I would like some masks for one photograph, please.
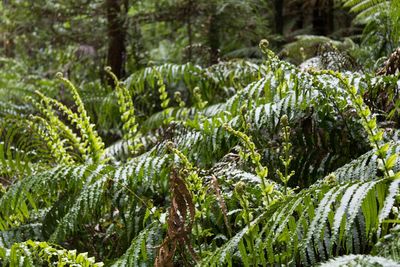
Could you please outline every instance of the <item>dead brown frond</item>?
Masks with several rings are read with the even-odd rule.
[[[167,222],[167,235],[159,249],[155,262],[155,267],[174,266],[173,259],[178,246],[183,250],[187,248],[194,260],[198,260],[190,241],[190,235],[192,231],[193,224],[195,217],[195,207],[192,200],[192,196],[186,185],[185,181],[181,178],[176,170],[173,170],[170,177],[171,199],[171,205]]]
[[[390,75],[394,74],[398,71],[400,71],[400,48],[397,48],[389,57],[384,63],[384,66],[378,70],[376,74],[379,75]]]
[[[214,174],[213,176],[212,174],[212,185],[216,194],[218,202],[219,202],[219,206],[223,215],[225,225],[226,225],[229,234],[231,237],[232,233],[231,228],[228,220],[227,213],[227,209],[226,204],[223,197],[221,193],[221,190],[217,179]]]

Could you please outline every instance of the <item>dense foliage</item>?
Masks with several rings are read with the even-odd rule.
[[[271,43],[264,38],[255,49],[254,42],[268,18],[258,14],[261,1],[211,1],[161,1],[157,6],[144,1],[126,2],[120,6],[126,23],[142,23],[152,17],[164,21],[176,14],[175,23],[185,21],[185,26],[158,25],[153,28],[137,24],[132,33],[140,37],[127,53],[125,65],[100,56],[106,49],[100,31],[115,22],[107,4],[113,1],[91,1],[80,15],[74,1],[58,1],[3,1],[0,11],[9,19],[0,26],[16,39],[11,52],[8,36],[2,36],[4,57],[0,58],[0,253],[0,266],[366,266],[398,266],[400,261],[400,191],[399,73],[400,61],[398,19],[391,10],[400,8],[396,1],[340,1],[356,13],[355,22],[365,26],[360,46],[354,44],[357,38],[334,41],[324,36],[304,35],[285,45],[278,57],[272,50],[288,37],[283,29],[271,29]],[[151,50],[150,31],[192,26],[214,19],[221,25],[241,12],[257,17],[255,34],[230,45],[227,32],[209,30],[188,33],[190,38],[164,49]],[[64,48],[65,39],[78,36],[72,23],[82,22],[84,34],[79,41],[91,40],[99,46],[95,53],[90,46]],[[44,6],[54,23],[46,24],[45,18],[26,11],[27,5],[34,10]],[[206,45],[206,59],[195,53],[193,43],[208,35],[208,43],[199,45],[203,49]],[[386,29],[394,29],[377,42],[371,42],[381,30],[379,20],[386,21]],[[90,13],[104,9],[106,14],[90,19]],[[114,35],[110,33],[108,54],[113,52]],[[88,20],[97,22],[99,28],[90,32]],[[32,42],[31,51],[22,51],[25,42]],[[41,39],[49,40],[45,49],[40,51]],[[384,62],[377,58],[394,50]],[[378,47],[382,49],[369,57],[364,56]],[[140,54],[144,46],[154,54]],[[248,22],[238,20],[236,25],[239,29]],[[105,60],[112,66],[99,69]],[[187,44],[186,52],[173,59]],[[287,6],[297,5],[298,1],[291,1]],[[171,34],[183,37],[180,31]],[[38,29],[44,25],[52,30]]]

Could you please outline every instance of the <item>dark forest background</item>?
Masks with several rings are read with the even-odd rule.
[[[302,60],[316,55],[319,44],[332,40],[345,42],[345,48],[354,52],[361,64],[386,56],[394,50],[396,42],[390,17],[391,8],[386,10],[377,4],[371,8],[371,1],[307,0],[206,0],[190,0],[132,1],[128,0],[28,1],[15,1],[3,0],[0,9],[2,19],[0,23],[1,34],[0,39],[2,56],[19,59],[27,63],[33,72],[51,75],[61,69],[70,76],[75,77],[90,75],[103,78],[102,67],[108,65],[120,79],[146,66],[168,62],[183,63],[190,62],[207,66],[225,60],[237,58],[247,58],[260,59],[262,54],[257,49],[260,38],[268,39],[274,51],[282,57],[299,63],[300,46],[307,51]],[[294,42],[304,35],[326,36],[322,39],[315,38],[285,49],[285,45]],[[369,2],[362,7],[350,9],[361,2]],[[75,62],[81,62],[87,67],[80,69]],[[346,7],[344,2],[354,2]]]

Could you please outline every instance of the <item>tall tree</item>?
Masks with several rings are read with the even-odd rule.
[[[313,28],[316,34],[321,35],[326,35],[330,34],[333,30],[334,9],[333,7],[334,3],[333,0],[317,0],[314,5],[313,10],[313,16],[312,20]]]
[[[210,51],[210,57],[209,62],[210,64],[214,64],[218,62],[219,54],[220,43],[219,30],[220,29],[219,22],[218,14],[216,12],[216,8],[212,8],[211,14],[209,15],[208,22],[208,43]]]
[[[283,19],[283,10],[285,2],[284,0],[274,0],[275,18],[275,30],[277,34],[282,35],[283,33],[284,20]]]
[[[124,66],[126,50],[125,43],[126,33],[125,22],[127,6],[122,0],[106,0],[106,4],[108,27],[108,46],[107,65],[111,67],[112,70],[118,78],[122,77],[124,73]]]

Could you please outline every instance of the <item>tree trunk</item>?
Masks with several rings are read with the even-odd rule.
[[[315,5],[314,7],[313,18],[313,28],[316,34],[321,35],[329,35],[333,30],[333,16],[334,8],[333,6],[334,4],[332,0],[318,0]]]
[[[329,0],[328,2],[327,15],[326,32],[328,34],[330,34],[335,31],[334,26],[334,2],[333,0]]]
[[[214,9],[213,12],[210,17],[208,32],[208,43],[210,51],[210,55],[209,62],[211,65],[219,62],[219,49],[220,45],[219,34],[218,15],[214,13],[215,11]]]
[[[277,34],[282,35],[283,35],[283,28],[284,24],[283,19],[283,14],[284,0],[276,0],[274,1],[275,17],[275,30]]]
[[[124,67],[126,50],[125,46],[125,42],[126,30],[124,25],[125,15],[121,13],[122,1],[120,0],[106,0],[106,5],[108,25],[108,48],[107,65],[111,67],[112,70],[119,79],[124,75]]]
[[[188,3],[188,11],[187,24],[188,42],[188,61],[191,62],[192,60],[192,51],[193,41],[192,24],[191,18],[192,12],[192,0],[189,0]]]

